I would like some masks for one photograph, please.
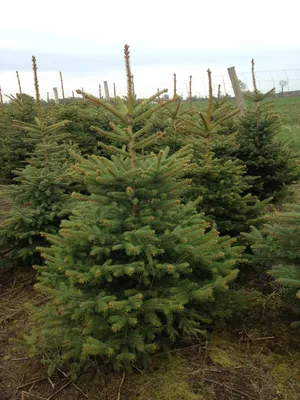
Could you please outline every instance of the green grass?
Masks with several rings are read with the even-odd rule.
[[[300,149],[300,123],[299,125],[293,124],[284,124],[283,126],[282,124],[281,132],[277,135],[278,139],[289,140],[291,144],[291,146],[295,148]]]
[[[278,139],[290,140],[292,146],[300,149],[300,96],[294,96],[296,97],[289,96],[291,97],[275,98],[274,101],[274,111],[279,114],[282,122],[282,127],[281,131],[278,136]],[[193,107],[198,110],[204,109],[207,105],[207,101],[198,100],[193,102]],[[186,100],[183,107],[188,108],[189,104]],[[233,98],[231,103],[235,104],[235,100]]]
[[[300,97],[285,97],[281,98],[276,98],[275,103],[274,101],[275,110],[280,116],[283,124],[294,125],[300,125]]]

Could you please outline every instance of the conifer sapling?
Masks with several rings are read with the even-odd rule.
[[[191,183],[189,179],[182,178],[194,167],[190,162],[193,149],[188,145],[169,157],[169,148],[161,149],[156,155],[145,150],[162,136],[161,131],[147,136],[152,124],[146,124],[135,132],[133,128],[138,121],[144,121],[152,115],[153,109],[140,113],[141,108],[155,99],[157,94],[139,104],[135,104],[132,87],[132,75],[129,60],[129,47],[125,45],[125,57],[128,99],[121,111],[101,99],[82,92],[85,98],[114,114],[125,127],[121,129],[112,122],[112,132],[97,129],[99,133],[113,142],[122,142],[122,146],[99,144],[113,154],[110,159],[93,155],[87,159],[77,156],[76,170],[87,186],[90,195],[72,195],[79,200],[69,220],[63,221],[58,235],[46,235],[53,245],[42,249],[45,265],[36,267],[40,274],[36,289],[49,295],[49,302],[43,310],[36,310],[36,317],[40,323],[36,331],[34,348],[48,357],[50,371],[58,364],[67,360],[80,365],[95,356],[111,362],[115,368],[128,367],[136,360],[146,361],[158,348],[168,347],[181,333],[198,335],[201,331],[201,322],[211,322],[231,313],[227,300],[230,282],[238,275],[235,265],[241,258],[241,248],[233,245],[234,239],[220,238],[215,228],[210,226],[196,210],[199,199],[183,205],[180,198],[188,189]],[[159,109],[168,103],[160,101],[154,108]]]

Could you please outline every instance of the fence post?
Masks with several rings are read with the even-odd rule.
[[[65,100],[64,87],[62,73],[60,70],[59,74],[60,74],[61,87],[62,93],[62,97],[64,103]]]
[[[59,104],[59,100],[57,87],[54,87],[53,90],[54,95],[54,99],[57,104]]]
[[[237,107],[240,109],[241,115],[244,115],[245,111],[245,106],[243,94],[239,84],[239,82],[234,65],[233,67],[228,68],[228,73],[231,81],[235,96],[236,100]]]
[[[109,89],[108,90],[108,85],[107,81],[104,81],[104,85],[105,95],[106,100],[110,100]]]

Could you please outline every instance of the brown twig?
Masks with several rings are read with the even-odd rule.
[[[55,386],[51,379],[50,378],[49,376],[48,378],[47,378],[49,382],[53,389]]]
[[[35,379],[28,382],[20,385],[20,386],[17,387],[17,391],[18,390],[25,387],[30,385],[34,383],[40,382],[48,379],[46,378],[37,378],[39,379]]]
[[[17,393],[19,389],[18,386],[15,391],[12,396],[11,396],[9,400],[12,400],[15,396]],[[21,381],[21,385],[22,385],[26,371],[24,371],[22,377]]]
[[[22,398],[20,399],[25,400],[26,400],[25,397],[25,393],[26,395],[27,396],[35,397],[37,399],[47,400],[46,398],[39,395],[38,395],[24,391],[22,391],[21,394]]]
[[[0,365],[0,369],[6,372],[12,377],[13,377],[13,379],[17,381],[18,379],[9,371],[5,368],[1,366]]]
[[[198,347],[201,347],[201,344],[200,343],[196,345],[192,345],[187,347],[183,347],[179,349],[174,349],[169,351],[168,353],[171,353],[183,351]],[[155,357],[158,357],[165,354],[165,353],[162,352],[157,354],[156,353]],[[204,347],[203,347],[201,348],[206,348]]]
[[[263,305],[262,307],[263,309],[261,320],[261,322],[264,320],[265,314],[266,305],[271,298],[277,293],[277,290],[274,290],[266,299],[266,300]]]
[[[89,396],[85,393],[72,381],[73,382],[71,382],[74,387],[85,397],[88,399],[89,399]],[[55,368],[60,372],[64,375],[64,376],[68,378],[68,376],[65,372],[58,368]]]
[[[216,385],[221,386],[227,389],[232,391],[249,398],[256,400],[256,398],[250,395],[239,390],[228,386],[220,382],[209,379],[204,377],[204,380],[208,382],[212,383]]]
[[[58,394],[66,387],[73,382],[70,380],[59,389],[54,393],[47,398],[46,400],[50,400],[52,399]]]
[[[119,388],[117,398],[117,400],[120,400],[121,398],[121,389],[125,379],[126,374],[124,370],[123,375]]]

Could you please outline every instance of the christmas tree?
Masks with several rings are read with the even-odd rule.
[[[259,223],[264,212],[264,203],[260,202],[256,197],[247,192],[251,187],[248,180],[245,179],[246,169],[238,160],[229,156],[229,153],[221,158],[217,157],[215,153],[216,147],[220,150],[219,142],[221,141],[227,121],[232,121],[239,111],[234,109],[225,102],[214,107],[211,73],[208,69],[209,93],[209,103],[207,109],[194,114],[192,119],[186,119],[186,131],[185,140],[194,144],[195,149],[194,160],[198,165],[194,170],[191,176],[193,180],[192,189],[192,199],[202,195],[203,199],[199,204],[198,209],[204,212],[210,221],[215,221],[221,234],[229,234],[232,236],[237,236],[242,232],[248,231],[251,226]],[[227,135],[228,141],[232,143],[231,132]]]
[[[287,185],[293,183],[299,179],[299,169],[292,151],[284,146],[276,140],[276,136],[280,129],[280,122],[278,116],[274,113],[271,101],[267,101],[273,97],[275,90],[273,89],[263,95],[257,88],[254,70],[254,62],[252,59],[252,69],[254,92],[245,97],[254,105],[252,107],[248,107],[245,116],[241,117],[237,137],[238,149],[235,154],[246,166],[248,176],[255,178],[255,182],[250,191],[261,199],[272,197],[276,201],[287,193]]]
[[[228,159],[232,159],[234,157],[234,153],[237,149],[236,137],[237,131],[237,127],[239,119],[238,116],[239,115],[236,109],[230,101],[227,96],[221,96],[221,85],[218,85],[218,97],[213,98],[212,107],[212,112],[211,119],[212,123],[214,120],[218,121],[220,117],[226,115],[227,117],[225,120],[219,121],[219,127],[217,135],[213,135],[212,139],[213,143],[212,149],[216,158]]]
[[[24,134],[13,125],[13,120],[18,120],[27,123],[34,123],[34,119],[36,112],[36,104],[34,98],[25,94],[21,97],[19,93],[15,96],[9,96],[10,101],[3,109],[3,113],[0,113],[0,183],[12,183],[15,176],[16,176],[14,171],[25,166],[25,162],[28,152],[33,150],[32,144],[24,142]]]
[[[227,237],[220,238],[215,228],[209,225],[196,209],[199,199],[183,204],[180,199],[190,186],[190,180],[183,177],[194,167],[190,162],[193,149],[188,145],[169,157],[169,148],[162,149],[156,154],[147,154],[146,149],[162,136],[161,131],[148,136],[151,125],[147,124],[134,132],[133,127],[139,122],[148,120],[154,111],[163,107],[169,102],[160,102],[141,114],[141,108],[155,99],[157,94],[141,103],[135,104],[132,86],[132,76],[129,59],[129,47],[125,45],[125,56],[128,96],[121,111],[101,99],[82,93],[85,98],[115,115],[124,129],[111,123],[112,132],[101,130],[102,135],[114,143],[121,142],[122,146],[100,144],[114,155],[110,159],[93,155],[86,159],[77,155],[76,170],[87,186],[89,195],[73,195],[79,202],[68,221],[63,221],[58,235],[45,235],[53,246],[41,249],[46,265],[35,267],[40,273],[36,289],[49,295],[49,302],[43,310],[35,310],[39,328],[28,340],[36,352],[46,354],[51,370],[54,366],[67,360],[80,364],[96,356],[113,363],[115,368],[128,367],[135,360],[147,361],[151,354],[159,348],[167,348],[181,333],[198,335],[201,331],[201,323],[213,322],[230,314],[229,298],[231,293],[230,283],[237,275],[236,263],[240,261],[242,248],[231,245],[235,241]]]
[[[72,185],[68,172],[69,166],[66,139],[68,135],[60,131],[68,121],[64,121],[48,126],[46,125],[40,103],[36,62],[33,56],[33,64],[35,80],[37,113],[34,124],[15,120],[14,126],[26,134],[24,141],[34,149],[25,168],[15,171],[16,176],[14,180],[16,184],[3,188],[4,195],[9,196],[13,202],[13,207],[7,214],[5,222],[1,227],[0,236],[0,244],[6,255],[4,261],[5,265],[15,262],[33,263],[40,259],[37,245],[43,245],[46,241],[40,236],[40,232],[56,233],[61,220],[69,215],[71,206],[69,195]]]
[[[98,126],[107,131],[111,131],[109,123],[112,119],[112,115],[102,109],[97,109],[96,107],[82,108],[82,103],[76,104],[71,103],[55,106],[55,117],[58,121],[65,120],[71,121],[65,126],[64,131],[69,133],[70,137],[78,146],[82,155],[91,154],[97,151],[97,146],[99,139],[99,135],[90,129],[91,126]]]
[[[261,266],[265,269],[269,269],[270,274],[281,284],[286,288],[285,298],[292,309],[300,316],[300,206],[297,204],[285,206],[283,212],[275,212],[266,217],[267,222],[261,231],[257,229],[253,228],[250,234],[244,234],[251,245],[253,251],[252,260],[253,265]],[[300,321],[292,324],[300,327]]]

